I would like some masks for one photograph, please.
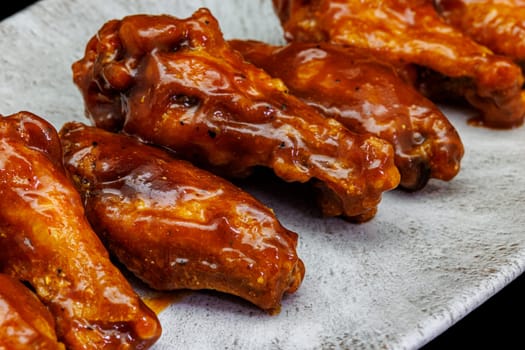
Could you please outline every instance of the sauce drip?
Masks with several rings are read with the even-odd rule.
[[[183,291],[162,292],[158,292],[152,295],[149,295],[143,298],[144,303],[153,311],[158,315],[166,309],[171,305],[177,303],[181,301],[191,293],[191,291],[181,290]]]

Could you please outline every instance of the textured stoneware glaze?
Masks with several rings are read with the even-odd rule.
[[[466,150],[460,174],[450,183],[432,181],[419,193],[390,192],[385,195],[375,218],[364,224],[352,224],[339,219],[320,217],[310,196],[299,186],[284,184],[276,180],[263,181],[249,180],[241,184],[274,210],[284,226],[300,234],[298,251],[308,268],[305,279],[297,294],[284,298],[281,313],[272,317],[250,305],[232,297],[203,292],[185,293],[159,314],[165,332],[154,349],[326,349],[341,348],[364,349],[412,349],[422,346],[498,291],[525,270],[525,128],[501,131],[469,126],[466,121],[474,115],[472,111],[447,108],[446,112],[462,137]],[[86,42],[107,20],[137,13],[166,13],[185,18],[200,6],[209,7],[220,22],[226,38],[251,38],[276,43],[282,42],[282,32],[268,0],[225,0],[221,1],[165,0],[43,0],[28,9],[0,23],[0,113],[6,115],[22,110],[29,110],[49,120],[58,128],[68,120],[85,121],[81,96],[72,82],[70,65],[82,56]],[[148,298],[152,292],[141,290]]]

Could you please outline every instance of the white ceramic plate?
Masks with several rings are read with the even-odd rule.
[[[411,194],[396,191],[385,194],[377,216],[370,222],[358,226],[339,219],[320,219],[311,200],[305,197],[301,190],[278,182],[248,184],[249,190],[274,210],[284,225],[300,234],[299,253],[307,267],[306,279],[297,293],[284,299],[281,314],[271,317],[256,308],[235,298],[212,293],[188,292],[159,314],[165,332],[154,349],[328,349],[341,348],[364,349],[408,349],[422,346],[498,291],[525,270],[525,127],[503,132],[468,126],[466,122],[471,112],[448,109],[447,113],[461,134],[466,150],[461,173],[450,183],[431,181],[422,192]],[[71,79],[71,64],[81,57],[86,43],[105,21],[136,13],[167,13],[180,17],[187,17],[200,6],[209,7],[219,20],[226,38],[251,38],[276,43],[282,42],[282,33],[269,0],[223,0],[219,1],[171,0],[43,0],[28,9],[0,23],[0,113],[6,115],[26,109],[48,119],[58,128],[67,120],[84,120],[82,99]]]

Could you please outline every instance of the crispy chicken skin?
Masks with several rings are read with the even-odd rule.
[[[435,0],[438,11],[446,20],[450,24],[462,31],[471,37],[476,41],[489,48],[496,53],[510,57],[523,66],[525,63],[525,1],[519,0]]]
[[[87,45],[85,57],[73,65],[74,80],[83,94],[88,115],[97,126],[112,130],[121,129],[146,141],[166,147],[184,157],[228,176],[245,176],[256,166],[270,167],[284,181],[314,182],[319,192],[319,204],[325,216],[342,216],[355,221],[364,221],[373,217],[383,192],[398,186],[399,174],[393,162],[393,149],[388,143],[376,137],[355,134],[333,119],[326,119],[313,108],[289,94],[280,80],[271,78],[267,73],[246,62],[238,52],[231,49],[223,38],[216,20],[207,9],[199,9],[191,18],[179,19],[168,16],[136,15],[108,22]]]
[[[80,196],[65,174],[61,161],[62,153],[59,139],[56,130],[44,120],[25,111],[0,119],[0,219],[0,271],[27,282],[54,316],[59,340],[65,343],[67,349],[146,349],[160,337],[161,327],[154,313],[146,307],[117,268],[110,262],[108,253],[86,220]]]
[[[497,128],[508,128],[522,125],[525,113],[525,96],[522,92],[523,79],[520,68],[509,58],[493,54],[489,49],[476,43],[466,35],[446,23],[438,14],[431,0],[273,0],[274,6],[284,28],[286,39],[290,41],[313,42],[326,41],[369,49],[382,58],[396,64],[409,64],[417,66],[418,74],[415,84],[423,93],[432,98],[462,96],[481,113],[481,122],[487,126]]]
[[[417,190],[422,188],[430,178],[450,180],[458,173],[464,150],[459,136],[454,127],[436,106],[398,76],[392,67],[373,58],[369,53],[354,47],[343,47],[325,43],[291,43],[285,46],[273,46],[262,42],[245,40],[231,40],[229,45],[242,53],[247,60],[283,81],[292,93],[320,111],[324,116],[335,118],[351,130],[361,133],[371,133],[393,144],[395,152],[395,162],[401,174],[401,186],[409,190]]]
[[[65,350],[64,344],[58,342],[55,330],[55,325],[53,317],[49,311],[40,301],[35,294],[30,291],[26,286],[16,279],[4,274],[0,273],[0,349],[13,350]]]
[[[166,151],[143,144],[133,137],[113,133],[78,123],[67,123],[60,132],[64,153],[65,166],[84,199],[87,217],[108,247],[126,267],[153,288],[161,290],[186,289],[213,289],[239,296],[250,301],[263,309],[278,310],[283,294],[295,292],[304,278],[304,265],[296,254],[297,234],[287,230],[280,224],[273,212],[247,193],[221,178],[198,168],[186,161],[172,158]]]

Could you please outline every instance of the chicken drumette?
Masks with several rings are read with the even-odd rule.
[[[343,47],[325,43],[293,43],[280,47],[254,41],[232,40],[230,45],[242,53],[246,59],[283,81],[292,93],[316,108],[326,116],[335,118],[350,129],[362,133],[371,133],[393,144],[395,152],[395,162],[401,174],[400,186],[410,190],[417,190],[423,187],[431,177],[449,181],[458,173],[463,152],[463,145],[456,130],[438,108],[397,75],[392,67],[377,60],[363,50],[351,47]]]
[[[520,64],[523,68],[525,65],[525,1],[521,0],[434,0],[439,13],[445,18],[447,22],[467,34],[479,43],[486,46],[496,53],[510,57]]]
[[[313,108],[289,94],[280,80],[271,78],[267,73],[248,63],[224,41],[216,20],[207,9],[200,9],[189,19],[179,19],[169,16],[154,16],[138,15],[108,22],[87,45],[85,57],[73,65],[74,79],[83,94],[88,115],[97,126],[112,130],[120,130],[152,143],[166,147],[184,157],[228,176],[245,176],[256,166],[267,166],[285,181],[314,182],[320,194],[320,205],[325,215],[334,216],[341,215],[356,221],[363,221],[373,217],[382,193],[399,185],[399,174],[393,162],[393,151],[390,144],[374,136],[353,134],[337,121],[325,118]]]
[[[325,41],[368,49],[381,58],[400,66],[408,64],[415,66],[417,74],[414,83],[423,92],[432,98],[449,98],[453,96],[462,96],[483,115],[481,122],[490,127],[507,128],[522,125],[525,113],[525,96],[522,91],[523,77],[519,66],[507,57],[495,55],[487,48],[476,43],[469,37],[445,22],[436,11],[433,0],[289,0],[273,0],[275,8],[283,25],[286,39],[290,41],[314,42]]]
[[[161,290],[186,289],[212,289],[240,296],[265,309],[278,310],[283,293],[293,293],[301,283],[305,268],[296,253],[297,235],[281,226],[273,212],[247,193],[221,178],[198,168],[183,160],[174,159],[165,151],[141,143],[130,136],[120,135],[78,123],[68,123],[62,129],[60,134],[64,150],[65,166],[84,198],[87,217],[108,247],[126,267],[153,288]]]
[[[32,349],[41,350],[65,350],[64,344],[58,342],[55,330],[55,323],[53,317],[49,311],[31,291],[26,286],[16,279],[4,274],[0,273],[0,349],[13,350],[28,350]]]
[[[119,270],[111,263],[107,252],[85,218],[81,198],[64,172],[60,142],[55,129],[42,119],[25,111],[8,117],[0,117],[0,221],[0,271],[28,283],[54,316],[58,338],[70,349],[147,348],[160,337],[161,327],[155,314],[145,306]]]

